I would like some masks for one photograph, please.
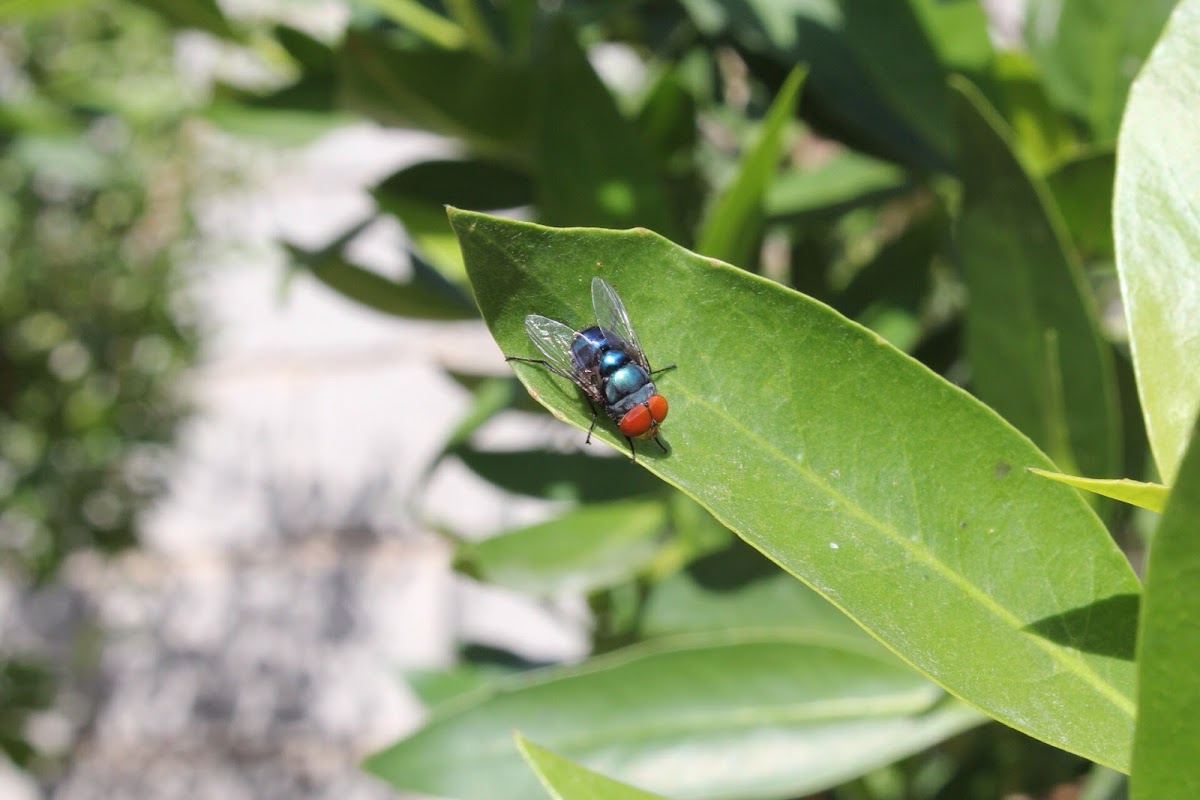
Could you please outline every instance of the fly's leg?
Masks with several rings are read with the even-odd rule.
[[[636,452],[635,447],[633,441],[630,437],[626,436],[626,440],[630,448],[631,452],[631,462],[636,464]]]
[[[505,356],[506,363],[515,361],[525,363],[543,366],[551,372],[568,380],[574,382],[574,378],[543,359],[537,359],[515,356]]]
[[[588,397],[587,401],[592,414],[591,424],[588,430],[586,439],[584,443],[590,445],[590,439],[596,425],[597,419],[597,411],[593,402]]]
[[[654,440],[662,450],[666,454],[668,451],[665,445],[661,441],[657,434],[654,438]]]
[[[677,364],[670,364],[670,365],[660,368],[656,370],[651,370],[648,374],[653,375],[668,371],[677,368]]]

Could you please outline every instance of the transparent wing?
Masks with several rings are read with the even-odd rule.
[[[531,314],[526,317],[525,325],[528,336],[549,363],[558,371],[575,382],[575,367],[571,357],[571,348],[576,332],[564,324],[541,315]]]
[[[592,283],[592,294],[593,306],[599,327],[620,338],[629,346],[629,355],[649,373],[650,367],[634,331],[623,303],[612,286],[599,277],[594,277]]]

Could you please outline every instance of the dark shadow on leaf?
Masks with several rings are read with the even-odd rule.
[[[1140,600],[1139,594],[1125,594],[1111,597],[1030,623],[1023,629],[1059,644],[1086,652],[1128,660],[1134,660]]]
[[[552,499],[591,502],[620,499],[657,490],[662,486],[656,478],[624,457],[612,458],[598,458],[581,453],[560,453],[538,450],[512,451],[480,451],[464,446],[454,451],[471,470],[486,480],[506,490],[521,494]],[[639,448],[638,459],[644,458],[646,447]]]
[[[735,539],[728,547],[693,561],[687,568],[689,575],[701,586],[711,591],[736,591],[754,581],[778,575],[782,570],[776,565],[740,539]]]

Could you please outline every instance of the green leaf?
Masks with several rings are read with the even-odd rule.
[[[368,758],[365,768],[403,790],[459,798],[530,797],[537,785],[514,749],[510,735],[514,728],[570,759],[645,790],[686,798],[762,798],[798,795],[828,787],[977,724],[981,716],[944,696],[937,687],[891,660],[791,634],[700,636],[627,648],[576,667],[531,673],[501,685],[491,696],[447,709],[411,736]]]
[[[1091,492],[1156,512],[1161,512],[1170,489],[1160,484],[1136,481],[1129,479],[1093,479],[1063,474],[1032,467],[1028,469],[1033,473],[1085,491]]]
[[[1109,476],[1119,471],[1120,421],[1111,351],[1099,334],[1096,311],[1080,267],[1046,187],[1024,169],[1009,145],[1003,124],[972,85],[957,79],[952,82],[955,90],[963,198],[957,229],[959,255],[970,298],[966,320],[966,348],[972,369],[974,393],[1028,435],[1067,471]]]
[[[448,50],[462,49],[467,43],[467,34],[460,26],[429,9],[420,0],[358,0],[376,9],[389,19],[405,29],[415,33],[431,43]]]
[[[351,263],[340,254],[346,244],[361,230],[361,225],[319,251],[307,251],[292,245],[283,244],[294,264],[300,269],[341,294],[363,305],[386,314],[417,319],[452,320],[475,318],[476,313],[471,303],[461,291],[446,281],[436,272],[413,257],[414,275],[408,283],[398,283],[375,272]]]
[[[1059,105],[1088,122],[1095,140],[1110,143],[1116,136],[1130,85],[1158,36],[1177,0],[1033,0],[1026,9],[1026,38],[1030,51],[1041,69],[1044,81],[1051,96]]]
[[[649,564],[658,550],[666,519],[664,503],[659,498],[586,505],[572,510],[553,520],[500,534],[479,542],[461,544],[456,555],[456,567],[482,580],[528,593],[550,595],[566,592],[585,592],[629,580]]]
[[[0,6],[0,20],[19,20],[24,21],[44,17],[67,10],[74,6],[83,4],[86,0],[5,0]]]
[[[788,169],[777,172],[773,177],[765,199],[766,214],[773,218],[800,218],[815,214],[832,215],[850,208],[899,191],[907,185],[907,178],[904,170],[892,164],[866,156],[851,150],[845,150],[827,162],[813,169]]]
[[[467,467],[490,483],[511,492],[554,500],[578,502],[596,502],[621,499],[634,495],[648,493],[662,487],[652,477],[638,470],[630,469],[628,461],[622,458],[609,458],[590,456],[582,452],[565,453],[548,451],[483,451],[464,446],[454,451]]]
[[[944,168],[952,152],[944,71],[921,23],[909,3],[892,0],[750,0],[738,3],[723,3],[716,0],[684,0],[683,4],[700,30],[710,36],[728,35],[751,53],[765,55],[787,69],[804,62],[810,70],[804,95],[820,119],[865,149],[916,166]]]
[[[221,38],[232,39],[236,38],[236,34],[215,0],[133,0],[133,2],[155,11],[173,25],[180,28],[190,28],[205,31]]]
[[[1126,600],[1138,593],[1139,583],[1104,527],[1074,490],[1027,474],[1020,466],[1054,467],[1027,439],[976,400],[817,301],[732,267],[693,254],[647,231],[560,230],[452,210],[476,298],[492,333],[505,353],[533,355],[523,324],[530,312],[582,326],[593,320],[588,288],[593,275],[601,275],[620,291],[652,363],[677,362],[657,383],[673,406],[661,432],[671,452],[642,447],[638,464],[691,495],[741,537],[829,599],[911,664],[988,713],[1024,732],[1102,762],[1126,768],[1132,729],[1134,611]],[[518,367],[518,376],[554,414],[584,430],[592,420],[574,385],[534,367]],[[601,424],[593,437],[625,449],[612,427]]]
[[[1110,150],[1097,150],[1078,155],[1059,165],[1045,178],[1077,249],[1085,261],[1112,261],[1114,257],[1112,208],[1115,165],[1114,153]]]
[[[995,61],[991,78],[998,105],[1012,129],[1012,146],[1034,174],[1042,175],[1048,167],[1062,159],[1064,155],[1078,148],[1077,136],[1071,121],[1052,105],[1044,90],[1036,65],[1025,52],[1006,52],[999,55]]]
[[[982,77],[987,71],[992,61],[994,54],[988,31],[988,21],[981,5],[976,2],[946,2],[942,0],[909,0],[913,10],[926,33],[942,64],[950,71],[968,76],[975,80]]]
[[[765,196],[779,164],[785,140],[784,136],[793,118],[805,72],[804,68],[798,67],[792,70],[767,112],[756,140],[743,154],[731,183],[718,195],[700,229],[696,250],[701,253],[756,270],[758,259],[757,248],[765,222],[764,206]]]
[[[553,25],[538,69],[541,76],[539,144],[537,150],[539,218],[550,224],[612,227],[645,226],[670,236],[678,227],[661,183],[654,157],[634,125],[622,115],[612,95],[596,75],[564,16]]]
[[[1139,677],[1137,729],[1135,734],[1131,791],[1132,800],[1200,797],[1200,763],[1194,757],[1200,737],[1200,686],[1195,669],[1200,660],[1200,594],[1196,591],[1200,565],[1200,430],[1197,425],[1151,545],[1147,563],[1138,652]]]
[[[517,746],[522,756],[537,775],[549,794],[557,800],[655,800],[661,796],[644,792],[587,769],[550,751],[533,744],[517,733],[515,737]]]
[[[531,141],[532,102],[528,89],[531,78],[527,69],[508,62],[489,59],[468,50],[416,49],[404,46],[377,32],[350,31],[337,55],[342,101],[345,107],[388,125],[419,128],[460,138],[483,152],[516,155],[526,152]]]
[[[1200,338],[1194,334],[1200,314],[1200,210],[1196,205],[1195,187],[1200,186],[1200,107],[1193,100],[1200,95],[1200,48],[1193,34],[1200,22],[1200,3],[1189,0],[1180,7],[1133,87],[1118,146],[1114,207],[1117,264],[1129,328],[1132,353],[1148,436],[1161,480],[1171,485],[1200,402]]]
[[[457,242],[446,218],[445,205],[451,205],[479,210],[495,210],[513,208],[533,203],[533,188],[528,175],[504,163],[480,158],[461,160],[436,160],[420,162],[391,175],[372,190],[372,195],[381,210],[397,218],[419,251],[445,275],[454,280],[465,278],[465,272]]]

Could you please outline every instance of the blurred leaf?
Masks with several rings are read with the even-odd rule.
[[[549,33],[546,50],[539,63],[541,113],[538,149],[538,217],[552,224],[612,227],[644,226],[671,236],[677,228],[651,152],[631,122],[623,117],[611,94],[595,73],[565,19],[560,17]]]
[[[494,664],[463,663],[446,669],[408,670],[403,674],[407,685],[427,708],[436,709],[474,694],[484,692],[513,675],[514,670]]]
[[[395,173],[376,186],[373,192],[378,202],[386,208],[392,203],[408,202],[421,203],[437,208],[445,221],[445,205],[450,205],[477,210],[495,210],[513,208],[531,203],[533,189],[528,175],[500,162],[478,159],[460,160],[435,160],[419,162]]]
[[[533,188],[527,175],[505,164],[484,159],[436,160],[420,162],[391,175],[371,191],[380,210],[397,218],[404,226],[407,234],[425,257],[450,279],[466,278],[460,251],[444,211],[447,204],[479,210],[508,209],[533,203]]]
[[[1133,642],[1138,581],[1104,527],[1074,490],[1027,474],[1020,466],[1054,467],[1027,439],[977,401],[827,307],[784,287],[684,250],[646,231],[559,230],[454,210],[451,214],[483,316],[505,353],[531,353],[523,322],[529,312],[573,322],[591,316],[588,283],[599,272],[620,291],[648,354],[679,363],[656,384],[673,406],[662,433],[671,452],[639,451],[638,464],[694,497],[719,520],[841,608],[904,659],[1007,724],[1092,759],[1127,767],[1133,717]],[[522,369],[518,377],[558,416],[585,430],[591,417],[573,389],[543,370]],[[593,436],[618,447],[619,439],[604,425]]]
[[[86,0],[5,0],[0,6],[0,20],[26,21],[68,10],[73,6],[85,4]]]
[[[350,263],[341,254],[344,247],[360,230],[360,226],[319,251],[307,251],[292,245],[283,244],[295,266],[346,297],[368,307],[389,315],[418,319],[445,320],[470,319],[478,316],[471,302],[461,291],[414,257],[412,278],[405,284],[393,281],[371,270]]]
[[[1093,479],[1063,474],[1032,467],[1028,469],[1035,474],[1084,490],[1122,501],[1126,503],[1157,512],[1161,512],[1170,489],[1160,484],[1136,481],[1129,479]]]
[[[531,131],[530,71],[506,61],[490,60],[468,50],[413,49],[394,41],[379,32],[350,31],[337,54],[342,98],[345,107],[388,125],[419,128],[460,138],[483,152],[520,155],[529,147]]]
[[[940,249],[947,234],[947,219],[941,208],[916,219],[898,236],[885,244],[871,261],[856,273],[849,284],[833,302],[839,311],[878,333],[900,350],[911,353],[922,335],[922,307],[931,289],[933,258]]]
[[[237,35],[215,0],[132,0],[132,2],[142,5],[158,13],[175,27],[202,30],[221,38],[234,39]]]
[[[550,521],[503,533],[479,542],[465,543],[459,546],[455,559],[456,568],[484,581],[531,594],[552,595],[568,592],[587,592],[633,579],[653,559],[659,548],[666,520],[665,507],[661,498],[630,500],[580,506]]]
[[[1047,98],[1035,64],[1027,54],[1019,52],[1004,52],[997,57],[992,77],[999,106],[1012,130],[1013,140],[1011,144],[1034,174],[1041,175],[1053,164],[1078,146],[1077,138],[1070,122]]]
[[[682,158],[691,159],[696,144],[697,136],[695,99],[684,85],[678,74],[679,69],[665,69],[657,77],[639,111],[637,125],[647,144],[655,153],[665,169],[671,169],[673,161]]]
[[[959,256],[970,297],[965,345],[973,370],[973,392],[1034,440],[1066,471],[1101,476],[1119,472],[1120,423],[1111,350],[1100,337],[1093,300],[1047,189],[1024,169],[1009,146],[1003,124],[971,84],[954,79],[960,140],[960,173],[964,188],[957,234]]]
[[[507,491],[549,499],[579,502],[596,502],[619,499],[660,489],[661,485],[651,476],[631,465],[628,459],[589,456],[582,452],[564,453],[545,451],[482,451],[465,446],[455,451],[467,467],[489,482]]]
[[[1162,29],[1177,0],[1031,0],[1026,10],[1025,37],[1030,51],[1040,68],[1047,90],[1056,103],[1088,123],[1094,140],[1104,143],[1115,140],[1130,85]]]
[[[1135,734],[1131,794],[1134,800],[1200,797],[1200,763],[1194,757],[1196,745],[1200,740],[1200,683],[1196,678],[1196,666],[1200,661],[1200,594],[1196,590],[1200,564],[1200,442],[1200,426],[1196,426],[1151,545],[1147,563],[1138,652],[1138,720]],[[1185,0],[1180,21],[1187,18],[1186,7],[1200,8],[1200,2]]]
[[[203,115],[218,127],[234,135],[261,140],[278,147],[296,147],[306,144],[354,120],[350,116],[327,111],[278,108],[266,105],[219,102],[206,107]]]
[[[990,68],[994,54],[988,31],[988,21],[981,4],[972,0],[911,0],[912,7],[945,69],[951,72],[967,75],[974,81],[982,79]]]
[[[757,272],[758,265],[757,247],[764,225],[764,205],[766,193],[779,164],[785,141],[784,137],[793,118],[805,72],[804,68],[794,68],[781,87],[765,116],[755,141],[743,153],[732,180],[715,199],[700,229],[696,251]]]
[[[471,389],[472,395],[471,403],[467,411],[460,419],[444,445],[443,454],[466,444],[476,431],[500,412],[512,407],[522,394],[518,382],[513,378],[496,378],[490,377],[482,380]]]
[[[1133,87],[1118,147],[1113,207],[1117,259],[1135,369],[1149,440],[1159,474],[1164,483],[1171,485],[1200,403],[1200,340],[1195,334],[1200,308],[1196,287],[1200,285],[1200,214],[1197,210],[1195,188],[1200,185],[1200,106],[1193,101],[1200,93],[1200,50],[1193,35],[1200,23],[1200,6],[1193,0],[1182,4]]]
[[[1114,257],[1112,205],[1115,164],[1114,154],[1110,149],[1085,153],[1060,164],[1047,177],[1047,183],[1076,246],[1085,261],[1111,261]]]
[[[465,47],[467,43],[466,32],[452,21],[432,11],[423,3],[416,0],[358,0],[376,9],[390,20],[405,29],[416,33],[429,42],[447,50],[455,50]]]
[[[618,782],[576,764],[530,742],[517,733],[516,744],[522,756],[537,775],[549,794],[557,800],[657,800],[662,800],[661,795],[653,795]]]
[[[802,62],[810,67],[805,94],[805,107],[817,115],[817,121],[832,125],[855,146],[915,166],[945,168],[953,151],[944,71],[910,3],[887,0],[754,0],[733,4],[709,0],[682,0],[698,28],[708,36],[730,35],[747,50],[768,56],[787,70]]]
[[[788,169],[777,172],[774,176],[765,199],[766,212],[771,218],[787,217],[801,217],[812,214],[833,214],[887,195],[904,188],[907,182],[904,170],[894,165],[848,150],[844,150],[827,162],[813,169]]]
[[[524,767],[510,738],[514,728],[580,763],[646,789],[686,798],[791,796],[825,788],[979,723],[979,715],[946,698],[936,687],[898,664],[801,636],[780,634],[742,637],[707,636],[630,648],[576,667],[527,675],[500,688],[491,696],[434,718],[415,734],[366,760],[366,769],[404,790],[461,798],[530,797],[537,783]]]

